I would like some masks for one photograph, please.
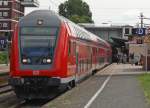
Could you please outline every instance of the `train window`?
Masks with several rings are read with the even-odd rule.
[[[41,36],[43,37],[39,36],[34,37],[36,36],[29,36],[31,37],[27,36],[22,36],[21,39],[21,47],[39,47],[37,46],[43,47],[47,47],[48,46],[53,47],[55,43],[55,37],[53,36],[54,37],[46,36]]]
[[[58,28],[54,27],[24,27],[22,28],[21,29],[21,35],[30,35],[35,36],[33,35],[38,36],[36,35],[40,36],[38,35],[42,36],[41,35],[45,36],[49,35],[47,36],[56,36],[57,34]]]
[[[83,72],[83,60],[81,60],[81,72]]]
[[[82,73],[84,71],[84,67],[83,60],[81,60],[81,68],[82,72],[81,70]]]
[[[76,56],[76,42],[71,41],[70,43],[69,41],[69,50],[68,51],[70,52],[67,52],[73,56]]]
[[[71,51],[71,42],[69,40],[68,49],[68,57],[70,55]]]
[[[80,59],[80,72],[82,72],[82,63]]]
[[[76,42],[73,42],[73,54],[75,57],[76,53]]]
[[[43,58],[47,58],[52,59],[54,55],[54,51],[56,43],[56,40],[58,28],[53,28],[49,27],[51,28],[43,27],[23,27],[22,29],[21,27],[20,36],[20,54],[22,57],[22,58],[26,57],[31,58],[31,60],[30,64],[33,65],[45,65],[48,63],[43,62]]]
[[[97,52],[97,48],[93,47],[93,55],[96,56]]]
[[[86,59],[87,67],[87,71],[89,68],[89,59]]]

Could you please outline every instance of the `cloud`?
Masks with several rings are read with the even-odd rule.
[[[140,14],[141,13],[139,9],[132,9],[127,11],[123,14],[125,15],[130,16],[136,16]]]
[[[144,16],[150,18],[150,9],[149,7],[150,1],[146,0],[138,1],[140,0],[124,0],[126,1],[120,0],[86,0],[82,0],[88,3],[92,12],[93,16],[93,21],[94,19],[95,24],[102,24],[100,23],[111,21],[113,23],[133,23],[135,24],[140,21],[138,17],[140,14],[140,12],[143,12]],[[56,3],[58,6],[58,4],[63,2],[66,0],[39,0],[40,2],[40,7],[38,8],[26,8],[26,14],[34,10],[45,9],[49,9],[49,6],[51,6],[51,9],[57,11]],[[146,20],[145,18],[144,22],[150,24],[150,20]]]

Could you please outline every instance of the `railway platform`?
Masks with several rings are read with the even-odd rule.
[[[0,75],[4,73],[8,73],[9,71],[9,65],[4,64],[0,64]]]
[[[8,77],[9,69],[9,65],[4,64],[0,64],[0,86],[2,86],[6,84],[8,84]]]
[[[100,71],[95,75],[84,81],[68,92],[51,101],[42,107],[45,108],[150,108],[148,105],[144,96],[144,92],[141,87],[137,79],[137,76],[146,72],[144,71],[143,71],[141,66],[136,66],[129,64],[112,64]]]

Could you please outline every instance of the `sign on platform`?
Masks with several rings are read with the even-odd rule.
[[[5,38],[0,38],[0,49],[3,50],[6,48],[7,43],[7,39]]]
[[[146,32],[145,33],[146,29],[147,28],[135,28],[131,31],[134,32],[132,34],[140,36],[144,36]]]
[[[145,28],[137,28],[136,33],[141,36],[144,36],[145,34]]]

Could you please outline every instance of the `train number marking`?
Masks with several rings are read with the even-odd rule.
[[[39,70],[35,70],[34,72],[33,70],[33,75],[39,75],[40,74]]]

